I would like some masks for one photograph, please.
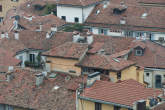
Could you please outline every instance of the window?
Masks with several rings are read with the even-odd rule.
[[[138,56],[142,56],[143,53],[142,50],[138,49],[138,51],[137,49],[135,55]]]
[[[106,29],[99,29],[99,34],[102,34],[107,35],[108,34],[108,30]]]
[[[161,88],[162,86],[162,79],[161,75],[156,75],[155,78],[155,87],[157,88]]]
[[[78,23],[79,22],[79,18],[77,17],[75,17],[75,22]]]
[[[117,79],[121,79],[121,72],[118,72],[117,75]]]
[[[120,110],[121,107],[115,106],[114,105],[114,110]]]
[[[101,103],[97,103],[96,101],[95,106],[95,110],[101,110]]]
[[[66,16],[62,16],[62,20],[66,21]]]
[[[146,73],[146,77],[147,75],[149,78],[150,73]]]
[[[3,20],[3,17],[0,17],[0,22],[4,21]]]
[[[34,63],[35,61],[35,55],[34,54],[30,54],[30,62]]]
[[[0,5],[0,12],[2,12],[2,5]]]

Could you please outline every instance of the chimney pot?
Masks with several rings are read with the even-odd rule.
[[[19,40],[19,34],[16,30],[14,33],[14,38],[17,40]]]
[[[55,24],[51,26],[51,30],[52,32],[56,32],[57,30],[57,26]]]
[[[1,38],[5,38],[5,36],[4,32],[1,32]]]

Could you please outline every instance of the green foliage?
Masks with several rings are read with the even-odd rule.
[[[47,3],[46,5],[42,6],[38,4],[33,5],[34,11],[38,13],[40,13],[40,15],[45,16],[43,15],[51,14],[52,11],[54,15],[57,15],[56,6],[55,4],[49,4]]]
[[[56,5],[54,4],[47,4],[44,9],[44,13],[45,15],[50,14],[51,14],[52,11],[56,16],[56,10],[55,12],[56,8]]]
[[[64,31],[69,32],[77,31],[82,32],[84,28],[83,25],[79,24],[75,24],[68,26],[64,27]]]
[[[35,10],[40,11],[44,9],[45,7],[46,6],[42,6],[38,4],[37,4],[33,6]]]

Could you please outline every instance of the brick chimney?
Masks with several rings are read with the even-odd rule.
[[[19,40],[19,35],[18,31],[15,31],[14,34],[14,38],[17,40]]]
[[[36,79],[36,85],[37,87],[41,85],[42,84],[44,79],[44,75],[41,73],[35,75]]]

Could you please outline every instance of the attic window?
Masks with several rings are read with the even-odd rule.
[[[143,51],[141,49],[137,49],[136,51],[135,49],[135,55],[138,56],[142,56],[143,55]]]
[[[143,17],[143,19],[147,17],[148,14],[147,13],[143,13],[141,17],[142,19]]]

